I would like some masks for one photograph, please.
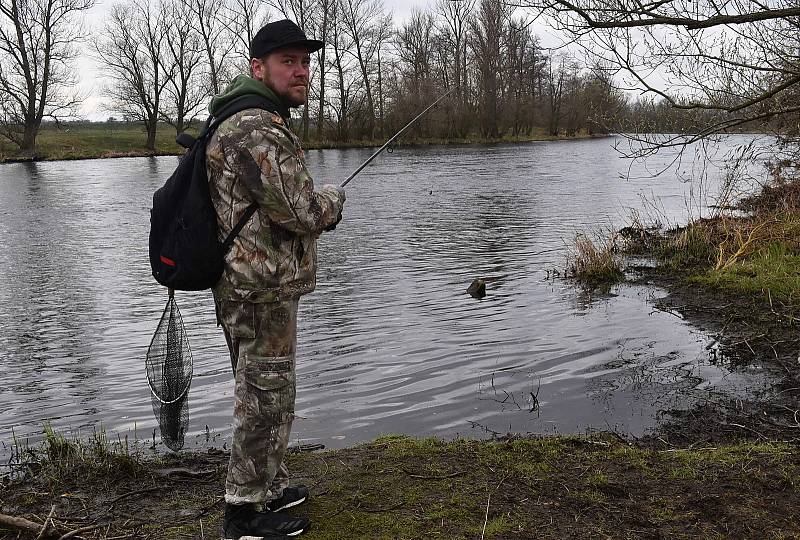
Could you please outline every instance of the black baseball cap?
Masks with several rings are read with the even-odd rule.
[[[250,58],[261,58],[267,54],[277,49],[288,46],[303,46],[307,48],[309,53],[319,51],[324,45],[323,41],[308,39],[300,27],[290,20],[285,19],[267,24],[260,29],[250,43]]]

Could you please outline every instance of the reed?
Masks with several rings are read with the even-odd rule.
[[[566,276],[573,278],[586,285],[593,286],[612,283],[619,281],[624,277],[622,269],[622,259],[617,244],[617,234],[603,236],[598,234],[594,240],[589,236],[580,233],[574,238],[572,246],[568,247]]]

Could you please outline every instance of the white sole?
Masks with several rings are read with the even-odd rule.
[[[269,540],[270,537],[258,536],[241,536],[238,540]],[[297,536],[303,533],[305,530],[302,530],[291,533],[286,534],[283,536],[291,536],[289,537]],[[231,538],[224,538],[221,540],[237,540]]]
[[[281,507],[274,510],[271,511],[273,512],[278,512],[298,505],[303,503],[308,499],[305,497],[297,500],[282,506]]]

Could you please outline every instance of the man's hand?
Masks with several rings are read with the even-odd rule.
[[[341,221],[342,217],[342,212],[339,212],[336,221],[323,230],[327,232],[335,230],[337,225]]]
[[[338,196],[342,206],[342,208],[346,199],[345,190],[341,187],[336,185],[330,184],[323,185],[323,189],[331,191],[335,190],[338,194]],[[334,223],[325,228],[324,231],[333,231],[341,220],[342,218],[342,211],[341,208]]]
[[[346,199],[345,190],[341,187],[337,185],[331,184],[325,184],[322,189],[329,190],[336,190],[338,194],[342,204],[343,205]]]

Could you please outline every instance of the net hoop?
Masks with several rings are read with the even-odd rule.
[[[176,398],[171,400],[166,400],[157,392],[150,367],[150,352],[155,342],[158,335],[158,329],[152,338],[148,349],[147,357],[145,368],[149,388],[153,397],[162,404],[166,405],[175,404],[185,397],[190,388],[193,375],[193,358],[188,340],[184,340],[188,356],[188,361],[184,360],[184,364],[188,364],[188,369],[185,374],[186,383]],[[181,315],[172,293],[170,293],[169,299],[162,313],[162,320],[167,314],[174,307],[176,319],[176,324],[183,328],[183,323]]]

